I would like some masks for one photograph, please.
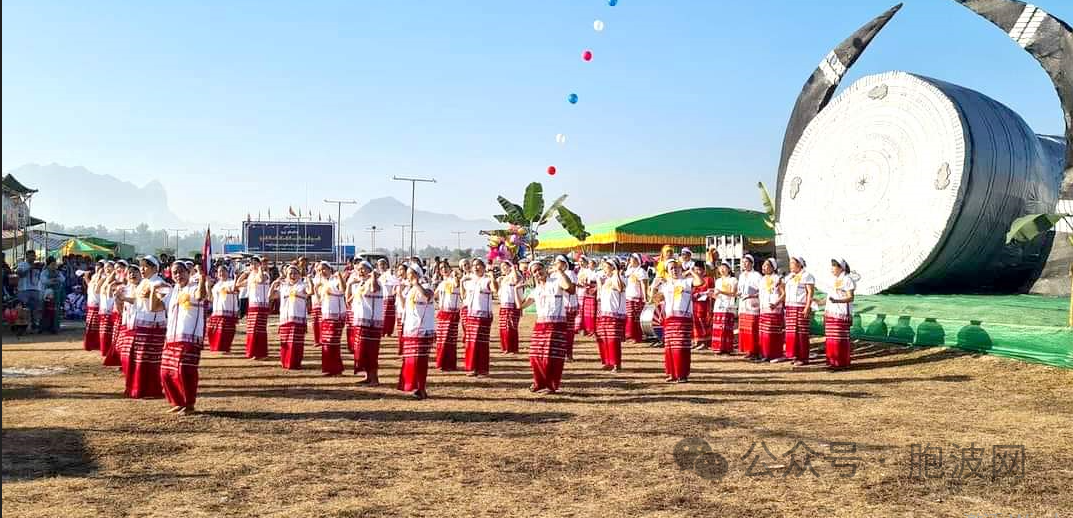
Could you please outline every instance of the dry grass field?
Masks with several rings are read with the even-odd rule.
[[[77,329],[53,339],[3,337],[3,368],[66,367],[66,372],[3,379],[3,512],[7,517],[160,516],[410,517],[414,516],[741,517],[782,516],[969,516],[974,515],[1071,516],[1073,502],[1073,372],[944,349],[855,344],[853,369],[843,372],[746,362],[737,357],[696,354],[690,384],[663,384],[662,350],[632,344],[625,346],[625,373],[600,371],[592,339],[580,339],[578,360],[568,364],[563,392],[556,395],[530,395],[527,357],[505,356],[493,351],[491,377],[475,379],[456,373],[430,375],[428,401],[417,401],[393,388],[398,370],[394,339],[384,340],[380,388],[360,388],[353,376],[321,378],[318,350],[307,350],[306,371],[285,373],[274,361],[256,362],[233,355],[204,354],[198,414],[186,417],[165,414],[165,402],[122,399],[120,374],[100,366],[99,355],[82,351]],[[1023,477],[992,476],[993,446],[1024,445]],[[715,455],[674,454],[677,443],[699,437],[727,462],[723,473]],[[942,466],[927,466],[911,455],[913,443],[942,448]]]

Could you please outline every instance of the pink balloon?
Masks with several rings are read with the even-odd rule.
[[[582,59],[587,62],[591,61],[593,57],[593,54],[591,50],[585,50],[582,54]]]

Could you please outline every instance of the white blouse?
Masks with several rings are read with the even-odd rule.
[[[833,290],[830,296],[839,299],[844,299],[849,297],[849,292],[855,289],[855,281],[848,275],[843,273],[834,280]],[[832,303],[829,298],[825,310],[825,314],[836,318],[845,319],[849,318],[852,314],[852,303]]]
[[[230,280],[217,282],[212,289],[212,315],[217,316],[232,317],[237,315],[238,311],[238,298],[235,291],[235,281]]]
[[[305,296],[307,289],[305,281],[300,281],[294,284],[280,284],[278,290],[280,297],[280,324],[292,323],[299,324],[305,324],[307,317],[307,297]]]
[[[503,277],[500,283],[498,294],[500,305],[501,307],[512,308],[517,308],[520,296],[520,288],[519,284],[513,282],[508,284],[507,279],[510,277]]]
[[[632,267],[626,269],[626,290],[625,295],[627,300],[635,301],[644,299],[643,286],[643,282],[648,279],[648,274],[642,267]]]
[[[167,313],[166,342],[171,343],[180,342],[199,345],[203,342],[205,321],[204,310],[201,299],[198,295],[198,285],[189,284],[185,287],[173,286],[164,301]]]
[[[143,279],[136,289],[136,297],[134,322],[135,326],[158,326],[166,323],[166,310],[152,311],[152,307],[151,298],[156,296],[155,291],[165,291],[169,289],[167,284],[161,276],[155,275],[148,279]]]
[[[454,312],[459,310],[461,300],[459,287],[457,281],[453,278],[449,278],[440,282],[436,289],[437,296],[439,300],[439,309],[442,311]]]
[[[778,301],[779,296],[778,289],[782,282],[781,277],[776,274],[763,275],[761,282],[760,299],[760,309],[761,313],[782,313],[782,303]]]
[[[624,318],[626,313],[625,300],[625,295],[621,288],[613,286],[610,278],[602,280],[598,290],[598,315],[603,316],[609,316],[617,318]]]
[[[722,277],[715,280],[714,286],[715,292],[712,309],[713,313],[736,313],[738,308],[737,299],[737,295],[728,295],[721,292],[728,291],[733,293],[737,293],[737,280],[733,277]]]
[[[788,274],[785,278],[786,292],[786,306],[806,307],[811,304],[807,297],[807,285],[815,285],[815,279],[811,274],[803,270],[801,272]]]
[[[383,283],[380,284],[381,291],[372,291],[372,284],[367,281],[363,281],[357,284],[352,285],[352,298],[351,302],[352,320],[351,324],[355,326],[368,327],[382,327],[384,319],[383,310]]]
[[[345,312],[344,287],[341,281],[336,275],[328,279],[322,279],[319,283],[319,300],[322,318],[334,320],[340,320],[345,318]]]
[[[434,302],[431,297],[426,297],[423,291],[412,287],[406,287],[403,296],[404,303],[403,310],[403,327],[402,334],[406,337],[420,337],[435,335],[435,321]],[[421,286],[431,290],[431,286],[422,281]]]
[[[467,306],[468,315],[479,318],[492,318],[491,308],[492,306],[491,299],[491,279],[487,277],[476,277],[471,275],[470,280],[469,300]]]
[[[538,283],[536,287],[530,292],[527,298],[534,303],[537,315],[536,320],[539,323],[560,323],[566,321],[565,295],[567,295],[562,289],[557,280],[553,280],[549,277],[547,281],[543,283]]]
[[[692,298],[693,284],[693,277],[689,277],[682,279],[672,280],[668,279],[660,286],[660,290],[665,300],[665,312],[668,317],[692,317],[692,310],[693,302]]]
[[[760,303],[758,298],[745,299],[746,296],[750,296],[759,295],[762,276],[759,272],[753,271],[741,273],[737,283],[739,299],[739,313],[756,315],[760,313]]]

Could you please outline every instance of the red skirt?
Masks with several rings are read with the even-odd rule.
[[[746,313],[740,313],[738,316],[738,331],[739,351],[743,354],[749,357],[757,357],[760,355],[759,340],[759,315]]]
[[[734,342],[734,313],[727,311],[712,314],[712,327],[713,347],[717,349],[719,353],[729,354],[733,352]]]
[[[785,346],[784,350],[786,357],[808,364],[810,344],[810,323],[803,306],[785,306]]]
[[[408,391],[420,391],[426,388],[429,355],[433,346],[434,335],[416,337],[402,336],[400,340],[403,344],[403,355],[399,381],[397,386],[397,390]]]
[[[492,317],[482,318],[466,315],[465,342],[466,347],[464,362],[466,371],[473,372],[480,375],[488,375],[490,368],[489,348],[490,344],[490,330],[492,322]]]
[[[340,319],[333,319],[321,318],[321,324],[322,372],[328,375],[338,375],[343,373],[343,367],[341,353],[341,337],[345,323]]]
[[[697,345],[701,345],[708,346],[712,340],[712,317],[710,309],[710,304],[709,300],[701,301],[693,301],[693,338]]]
[[[517,353],[519,350],[519,327],[521,315],[521,310],[516,308],[504,307],[500,307],[499,312],[499,328],[501,347],[501,351],[507,353]]]
[[[765,359],[769,360],[782,358],[785,343],[784,328],[784,316],[782,312],[776,313],[761,313],[759,320],[759,334],[760,356]]]
[[[251,306],[248,310],[246,324],[246,347],[245,354],[246,358],[264,359],[268,357],[268,338],[267,329],[269,314],[268,308]]]
[[[394,296],[386,296],[383,300],[383,313],[384,323],[382,336],[393,336],[396,324],[396,310]]]
[[[581,325],[579,331],[588,336],[592,335],[596,332],[597,309],[597,297],[584,294],[581,298]]]
[[[572,360],[574,351],[575,336],[577,327],[576,323],[580,313],[578,308],[568,308],[565,315],[566,321],[566,329],[567,333],[566,340],[566,358]]]
[[[370,381],[378,382],[378,358],[383,329],[383,325],[374,327],[362,326],[352,327],[355,346],[353,350],[354,362],[354,374],[364,371]]]
[[[157,398],[163,396],[163,389],[161,383],[161,365],[166,333],[166,326],[162,323],[151,327],[139,326],[134,329],[130,352],[129,366],[126,375],[125,396],[132,398]]]
[[[169,404],[178,407],[193,407],[196,402],[199,379],[199,368],[201,349],[201,345],[187,342],[170,342],[165,345],[162,356],[162,361],[160,368],[161,383],[164,395]]]
[[[118,350],[115,347],[114,334],[119,315],[112,313],[105,315],[101,315],[100,336],[99,343],[102,356],[102,366],[121,366],[121,362]]]
[[[124,374],[128,371],[130,362],[130,351],[133,340],[134,333],[132,329],[127,329],[125,326],[119,325],[119,334],[114,346],[119,356],[121,370]]]
[[[529,354],[531,367],[533,372],[533,389],[556,391],[560,388],[566,355],[567,336],[573,335],[569,322],[537,322],[534,327],[531,337]]]
[[[435,337],[436,353],[435,366],[442,371],[452,371],[457,370],[457,347],[460,316],[459,311],[437,311],[436,316],[436,333]]]
[[[317,346],[321,345],[321,309],[319,305],[312,305],[309,311],[309,315],[312,321],[314,345]]]
[[[625,336],[625,318],[621,318],[607,315],[602,315],[597,318],[596,333],[596,339],[601,360],[604,365],[610,367],[621,367],[622,359],[622,343]]]
[[[626,300],[626,314],[625,329],[626,337],[635,343],[641,343],[644,339],[644,335],[641,323],[641,313],[643,312],[645,304],[643,300]]]
[[[827,363],[830,367],[837,368],[842,368],[850,366],[850,329],[852,322],[852,318],[839,318],[825,315],[824,319],[825,335],[825,344]]]
[[[280,343],[280,362],[282,367],[287,370],[301,370],[304,356],[304,341],[308,326],[304,323],[290,322],[279,324],[278,332]]]
[[[87,307],[85,326],[85,331],[83,343],[84,350],[89,351],[100,350],[100,319],[98,307]]]
[[[691,356],[692,318],[686,317],[665,317],[663,321],[665,358],[664,356],[665,370],[668,377],[675,379],[688,379],[690,372]]]
[[[234,316],[213,315],[209,317],[206,327],[206,335],[211,351],[218,352],[230,352],[237,329],[238,318]]]

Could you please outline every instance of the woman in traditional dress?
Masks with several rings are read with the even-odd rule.
[[[177,261],[170,267],[175,284],[163,299],[167,309],[167,329],[160,370],[163,393],[171,407],[169,411],[185,416],[194,412],[198,388],[200,356],[204,338],[205,315],[203,302],[208,296],[204,275],[200,272],[201,265],[194,264],[193,271],[197,279],[197,284],[191,282],[191,272],[187,263]]]
[[[496,279],[492,276],[487,274],[485,262],[479,258],[472,259],[473,271],[468,277],[469,285],[465,332],[465,368],[469,376],[489,375],[490,363],[489,351],[490,345],[490,330],[492,322],[492,293],[496,291],[498,287]]]
[[[626,284],[625,294],[626,304],[626,319],[625,323],[626,335],[633,343],[641,343],[644,339],[644,333],[641,326],[641,315],[647,302],[648,282],[648,275],[641,263],[641,256],[636,253],[630,255],[628,266],[625,272]]]
[[[472,291],[470,275],[472,272],[472,263],[467,259],[461,259],[459,262],[459,268],[461,272],[461,306],[459,311],[460,315],[460,327],[464,341],[468,308]]]
[[[161,381],[161,360],[166,339],[166,323],[167,314],[163,299],[171,288],[159,274],[160,261],[150,254],[141,260],[142,279],[135,291],[135,298],[123,301],[136,304],[134,319],[134,328],[126,379],[125,396],[132,398],[154,398],[163,396]]]
[[[116,268],[116,263],[111,263],[111,270],[99,287],[100,294],[98,312],[100,323],[100,333],[99,342],[102,359],[102,365],[111,367],[122,366],[119,354],[115,347],[114,333],[118,320],[116,312],[115,286],[122,285],[122,269]],[[106,262],[106,272],[108,267]]]
[[[737,283],[739,303],[738,318],[738,331],[739,351],[749,359],[755,359],[760,356],[759,337],[759,325],[760,307],[759,298],[762,276],[754,270],[754,257],[747,253],[743,258],[741,264],[742,269]]]
[[[621,275],[618,261],[612,256],[607,256],[602,263],[603,274],[600,278],[598,290],[598,311],[596,327],[596,338],[599,352],[604,368],[616,372],[620,371],[622,364],[622,343],[625,335],[626,309],[624,292],[625,288],[625,282]]]
[[[383,286],[379,278],[379,272],[369,261],[362,261],[347,281],[347,299],[352,315],[351,327],[353,335],[354,374],[364,371],[367,375],[359,384],[378,385],[378,358],[382,334],[384,329],[384,309]]]
[[[733,354],[735,319],[735,315],[738,308],[737,295],[737,280],[732,274],[731,265],[724,261],[718,267],[719,278],[715,281],[712,291],[714,298],[712,305],[712,323],[713,347],[719,355]]]
[[[784,313],[785,287],[777,270],[777,261],[773,258],[768,258],[762,265],[763,276],[761,281],[760,298],[759,338],[760,352],[760,361],[769,361],[775,363],[784,360],[783,353],[785,344],[784,327]]]
[[[311,321],[313,333],[313,343],[314,347],[321,347],[322,343],[321,339],[322,331],[321,318],[322,304],[320,298],[321,288],[321,284],[325,279],[318,264],[313,270],[307,281],[310,287],[312,294],[308,305],[309,315],[309,320]],[[300,273],[305,274],[303,266],[299,264]]]
[[[556,393],[560,388],[566,354],[566,337],[573,334],[568,324],[565,307],[565,297],[576,289],[570,276],[563,274],[569,263],[556,261],[554,266],[560,275],[550,276],[544,264],[535,260],[529,267],[534,281],[534,287],[523,301],[521,307],[536,306],[536,322],[532,331],[529,353],[534,382],[529,389],[533,392]]]
[[[691,269],[704,280],[704,284],[693,291],[693,339],[695,343],[693,350],[702,351],[710,348],[712,339],[711,308],[711,290],[714,285],[713,279],[709,276],[704,263],[694,260]]]
[[[581,289],[578,284],[578,277],[569,260],[565,255],[558,255],[555,259],[554,272],[549,275],[555,282],[559,282],[554,278],[561,276],[566,276],[571,285],[575,286],[575,291],[568,292],[564,297],[564,303],[566,315],[567,328],[566,345],[566,359],[571,362],[575,356],[573,354],[574,350],[576,323],[580,309],[580,303],[577,291]]]
[[[854,299],[855,282],[851,275],[850,265],[843,259],[831,259],[831,270],[834,280],[833,289],[827,297],[824,318],[827,368],[831,370],[839,370],[848,367],[851,359],[850,346],[850,329],[852,321],[852,303]]]
[[[87,302],[87,306],[84,338],[83,342],[84,350],[89,351],[96,351],[100,350],[100,318],[99,314],[100,294],[100,286],[104,281],[106,276],[105,271],[105,261],[101,260],[97,264],[94,271],[86,284]]]
[[[212,311],[207,323],[206,333],[210,351],[226,353],[230,351],[237,328],[238,316],[238,299],[235,281],[231,279],[229,270],[222,265],[216,268],[216,279],[211,288],[211,295]]]
[[[125,375],[129,369],[131,344],[134,336],[134,324],[137,311],[137,304],[130,301],[135,299],[138,287],[142,279],[141,270],[138,265],[127,265],[127,271],[126,282],[122,285],[116,286],[115,291],[116,304],[121,308],[121,318],[119,328],[119,333],[114,346],[120,358],[120,369]]]
[[[814,292],[815,278],[805,270],[805,260],[800,257],[793,257],[790,261],[790,272],[785,278],[785,353],[786,357],[794,360],[794,365],[807,365],[809,360],[811,308]]]
[[[395,328],[397,315],[394,293],[398,280],[394,275],[387,260],[383,259],[379,259],[377,265],[379,272],[379,281],[383,287],[381,291],[383,298],[383,331],[382,336],[393,336]]]
[[[417,399],[427,399],[426,385],[429,357],[435,337],[435,312],[432,286],[423,278],[424,274],[422,267],[415,261],[411,261],[407,267],[403,295],[404,307],[404,316],[400,340],[403,345],[402,362],[397,390],[412,392]]]
[[[333,372],[337,364],[340,374],[343,369],[341,355],[341,341],[345,323],[345,289],[346,281],[341,275],[333,272],[330,263],[322,261],[318,267],[321,280],[319,288],[321,327],[322,363],[326,357],[330,361],[326,364],[331,366]]]
[[[499,301],[499,330],[501,346],[501,352],[511,354],[517,354],[519,349],[519,327],[521,315],[520,303],[522,286],[522,280],[516,266],[510,261],[504,261],[499,264],[500,272],[498,295]]]
[[[698,274],[691,270],[689,276],[684,276],[681,264],[675,259],[666,260],[667,275],[654,283],[652,288],[654,292],[653,301],[664,304],[666,315],[663,321],[666,382],[687,383],[690,372],[691,357],[693,290],[704,286],[704,280]]]
[[[593,336],[596,330],[597,310],[597,300],[599,279],[595,259],[582,258],[583,266],[578,273],[579,285],[583,286],[580,303],[580,325],[577,331],[586,336]]]
[[[304,341],[307,328],[308,302],[312,291],[307,281],[303,277],[299,266],[292,264],[286,267],[285,278],[278,279],[270,285],[270,300],[279,300],[280,313],[278,330],[280,343],[280,363],[285,370],[301,370],[304,356]],[[329,370],[323,367],[327,361],[322,356],[322,370],[325,375],[336,375],[342,372],[341,361],[335,360],[339,367]]]
[[[271,304],[270,299],[270,274],[263,264],[260,258],[255,256],[251,260],[250,268],[240,276],[236,282],[236,286],[246,286],[248,294],[248,306],[246,320],[246,338],[245,357],[260,360],[268,359],[268,336],[267,328]]]
[[[407,268],[407,264],[398,264],[395,268],[394,277],[396,281],[393,290],[393,298],[395,302],[395,317],[396,321],[394,325],[395,329],[399,331],[401,338],[401,330],[403,322],[403,310],[402,305],[404,301],[404,292],[406,288]],[[403,353],[403,345],[401,339],[397,342],[397,350],[400,357]]]
[[[442,279],[435,289],[435,297],[437,305],[436,322],[436,352],[435,367],[444,372],[457,370],[457,350],[460,316],[461,290],[460,281],[462,273],[458,270],[452,271],[448,263],[444,262],[439,265],[439,274]]]

